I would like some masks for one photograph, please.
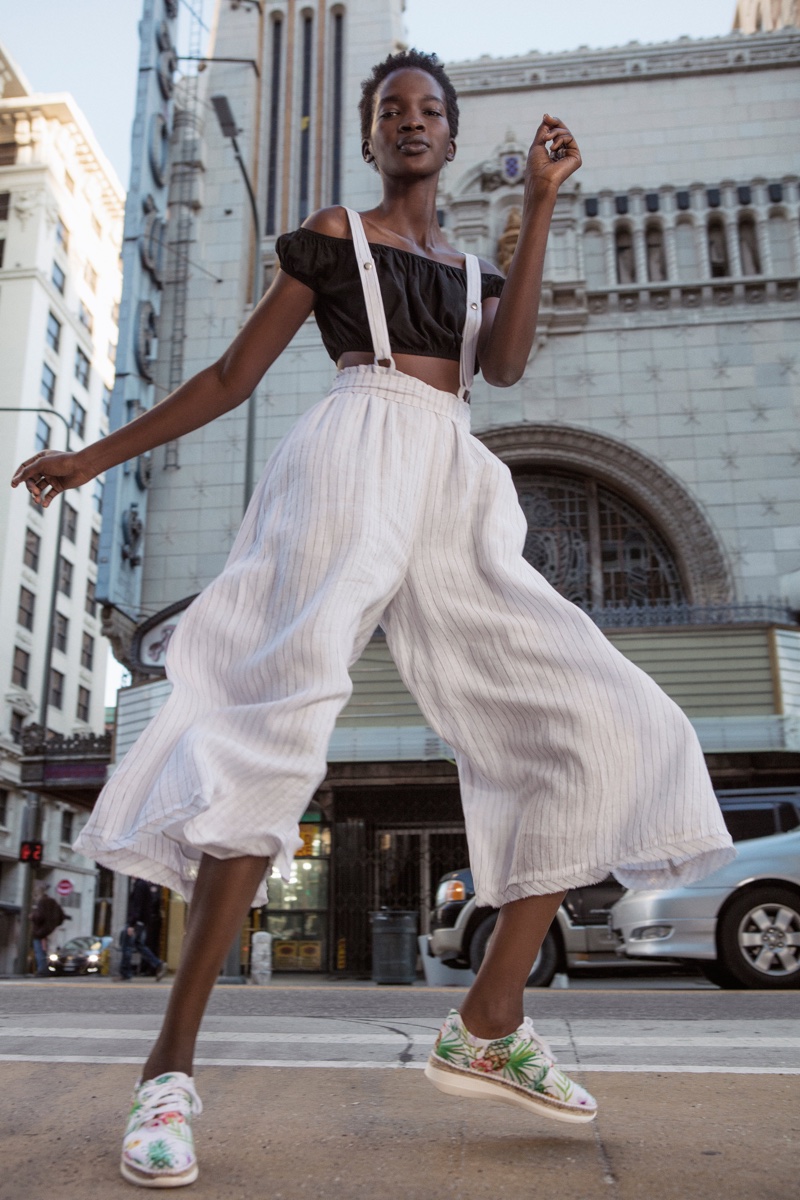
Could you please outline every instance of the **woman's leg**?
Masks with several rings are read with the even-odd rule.
[[[203,854],[190,907],[180,962],[159,1036],[142,1071],[142,1079],[147,1080],[171,1071],[192,1075],[195,1041],[210,993],[233,940],[240,930],[256,891],[269,866],[269,859],[261,857],[244,857],[221,860]]]
[[[538,895],[511,902],[502,907],[481,967],[460,1011],[465,1026],[475,1038],[500,1038],[516,1030],[523,1020],[523,992],[537,954],[566,892]]]

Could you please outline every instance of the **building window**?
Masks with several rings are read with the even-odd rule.
[[[648,281],[652,283],[664,282],[667,278],[667,267],[663,231],[660,225],[655,223],[650,223],[647,227],[645,237]]]
[[[60,340],[62,325],[56,316],[51,311],[48,316],[46,335],[46,341],[53,351],[57,353],[60,347]]]
[[[91,562],[97,564],[99,557],[99,553],[100,535],[99,531],[93,528],[90,533],[89,558]]]
[[[8,824],[8,798],[9,794],[6,789],[0,789],[0,827],[7,828]],[[20,715],[12,712],[12,725],[14,716]]]
[[[30,657],[29,653],[19,647],[15,647],[14,652],[12,671],[12,683],[22,688],[28,688],[30,664]]]
[[[51,430],[50,426],[43,416],[38,416],[35,437],[35,443],[37,451],[45,451],[49,446],[50,442]]]
[[[89,722],[90,717],[91,692],[88,688],[79,685],[78,689],[77,718],[85,722]]]
[[[51,280],[54,286],[59,293],[63,295],[65,291],[65,286],[66,276],[64,271],[58,263],[54,262],[52,267]]]
[[[587,284],[590,288],[604,288],[608,284],[602,231],[595,227],[591,227],[586,229],[583,235],[584,268]]]
[[[793,253],[792,238],[792,230],[789,222],[783,212],[775,212],[770,215],[767,225],[770,251],[772,262],[772,274],[779,276],[795,275],[795,257]]]
[[[85,436],[86,415],[86,410],[74,396],[71,404],[70,427],[82,440]]]
[[[77,535],[78,512],[67,500],[62,501],[64,506],[63,529],[64,536],[73,543],[75,543]]]
[[[81,665],[89,671],[93,670],[94,648],[94,638],[88,633],[84,631],[82,636],[81,659]]]
[[[10,729],[11,740],[17,745],[21,744],[25,718],[25,715],[15,710],[11,710]]]
[[[5,243],[5,239],[0,239],[0,269],[2,269],[4,261]]]
[[[95,234],[98,238],[102,238],[102,227],[96,215],[93,212],[91,215],[91,220],[92,228]]]
[[[13,141],[0,143],[0,166],[10,166],[16,164],[17,152],[17,144]]]
[[[700,274],[698,263],[697,248],[694,226],[688,221],[684,220],[678,222],[675,227],[675,249],[679,278],[684,281],[691,280],[697,280]]]
[[[74,194],[75,187],[73,179],[69,172],[65,171],[64,178],[64,182],[67,189],[71,194]]]
[[[97,479],[94,486],[93,493],[93,505],[94,509],[98,514],[102,514],[103,508],[104,484],[103,480]]]
[[[58,591],[69,597],[72,593],[72,585],[74,569],[72,563],[63,556],[59,556],[58,565]]]
[[[71,845],[74,839],[74,812],[70,810],[62,810],[61,817],[61,828],[60,841],[62,845]]]
[[[52,667],[50,673],[49,694],[48,701],[49,705],[58,709],[63,709],[64,689],[64,674]]]
[[[57,611],[54,618],[53,635],[54,633],[54,648],[66,654],[68,645],[68,637],[69,619],[63,614]]]
[[[59,216],[56,223],[56,243],[62,248],[65,253],[68,253],[69,247],[69,233],[61,217]]]
[[[283,24],[280,19],[275,19],[272,24],[272,44],[269,124],[269,143],[267,167],[266,233],[271,234],[276,232],[278,183],[278,160],[280,115],[282,95],[281,80],[281,61]]]
[[[740,257],[742,274],[746,276],[761,275],[761,265],[756,228],[753,219],[748,217],[744,217],[740,220],[738,228]]]
[[[20,586],[17,620],[20,625],[28,630],[32,630],[34,622],[35,594],[24,586]]]
[[[331,164],[331,204],[339,204],[341,195],[342,159],[343,95],[344,31],[344,14],[340,11],[333,15],[333,87],[331,121],[331,145],[332,149]]]
[[[111,399],[112,389],[104,384],[103,386],[101,399],[102,409],[106,419],[110,416]]]
[[[10,199],[10,192],[0,192],[0,221],[5,221],[9,219]]]
[[[41,539],[35,532],[27,528],[26,533],[23,559],[24,565],[34,571],[38,571],[40,548]]]
[[[96,291],[98,279],[97,272],[91,263],[87,262],[84,271],[84,279],[88,287],[93,293]]]
[[[86,588],[85,609],[86,613],[93,617],[96,615],[96,586],[94,581],[88,579]]]
[[[629,502],[589,476],[571,475],[552,471],[514,477],[528,529],[523,555],[563,596],[587,610],[612,606],[647,606],[663,603],[684,603],[686,599],[676,558],[659,532]]]
[[[52,406],[54,405],[56,384],[56,374],[47,364],[43,364],[40,388],[40,395]]]
[[[89,385],[90,371],[90,362],[88,358],[81,348],[77,346],[76,353],[74,375],[77,380],[87,389]]]
[[[109,360],[114,365],[116,361],[117,349],[117,344],[109,340],[107,350],[107,356]]]
[[[312,75],[313,41],[313,18],[309,13],[303,16],[302,35],[302,60],[301,105],[299,155],[299,222],[304,221],[309,214],[309,191],[310,167]]]
[[[117,299],[112,306],[112,321],[115,326],[119,326],[120,307],[120,303]]]
[[[726,233],[723,222],[718,218],[709,220],[707,228],[707,243],[709,267],[711,278],[727,277],[730,272]]]
[[[78,309],[78,319],[90,335],[93,333],[93,315],[86,305],[83,300],[80,299]]]
[[[615,233],[617,281],[619,285],[629,285],[636,283],[636,270],[633,240],[631,229],[626,225],[617,226]]]

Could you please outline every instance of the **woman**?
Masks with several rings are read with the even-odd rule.
[[[276,243],[282,270],[227,353],[139,419],[78,454],[37,454],[15,474],[45,508],[57,493],[202,425],[242,403],[312,311],[339,372],[328,397],[304,415],[271,457],[224,571],[187,610],[169,649],[172,696],[104,789],[78,847],[101,862],[192,894],[185,946],[161,1033],[142,1071],[123,1149],[124,1178],[143,1186],[178,1186],[198,1176],[189,1120],[201,1108],[191,1077],[195,1037],[211,987],[250,904],[265,902],[264,879],[271,862],[288,877],[300,816],[325,773],[327,740],[350,690],[348,671],[380,620],[399,670],[434,728],[456,751],[477,897],[502,909],[483,966],[460,1011],[446,1019],[425,1073],[437,1087],[459,1095],[505,1099],[557,1120],[592,1120],[596,1102],[562,1073],[522,1012],[523,988],[542,940],[567,888],[603,878],[613,867],[624,882],[645,887],[704,874],[731,857],[730,845],[691,726],[658,687],[613,649],[585,615],[563,599],[521,558],[525,524],[508,470],[468,433],[468,395],[477,358],[489,384],[508,387],[522,376],[533,343],[548,229],[559,186],[581,165],[577,142],[562,122],[545,114],[528,155],[518,244],[504,283],[494,267],[452,249],[436,223],[436,192],[440,170],[455,157],[458,110],[455,91],[436,58],[413,51],[388,57],[362,85],[363,156],[382,176],[382,202],[361,216],[338,207],[320,211]]]

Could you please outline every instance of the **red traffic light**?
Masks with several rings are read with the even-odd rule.
[[[19,859],[20,863],[41,863],[43,855],[43,843],[40,841],[23,841],[20,846]]]

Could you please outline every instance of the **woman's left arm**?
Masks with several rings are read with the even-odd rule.
[[[548,234],[559,186],[580,167],[582,159],[576,141],[560,120],[545,114],[530,149],[526,165],[520,234],[499,302],[486,301],[478,348],[482,375],[491,386],[509,387],[522,377],[534,340],[540,300],[543,268]]]

